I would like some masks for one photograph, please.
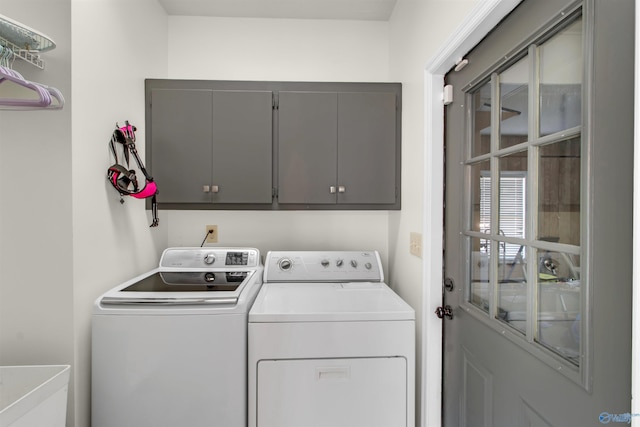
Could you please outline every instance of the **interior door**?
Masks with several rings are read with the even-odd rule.
[[[451,72],[444,79],[453,89],[453,102],[446,107],[445,280],[442,315],[444,324],[443,367],[443,424],[447,426],[586,426],[630,419],[631,361],[631,326],[633,115],[634,53],[633,49],[634,7],[633,0],[586,0],[582,2],[563,0],[525,0],[467,56],[468,66]]]

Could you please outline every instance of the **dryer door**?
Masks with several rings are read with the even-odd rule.
[[[375,358],[307,359],[291,360],[263,360],[258,363],[258,373],[257,424],[261,427],[297,427],[304,426],[331,427],[407,427],[407,360],[401,357]]]

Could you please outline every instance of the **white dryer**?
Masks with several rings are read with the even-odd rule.
[[[249,427],[413,427],[415,418],[415,311],[385,284],[379,254],[374,251],[292,251],[288,252],[269,252],[265,260],[264,283],[249,314],[249,347],[248,368],[249,390]]]
[[[247,315],[262,283],[262,266],[259,250],[251,248],[206,248],[169,248],[164,251],[158,268],[130,280],[99,297],[95,304],[92,319],[92,427],[247,427],[247,376]]]

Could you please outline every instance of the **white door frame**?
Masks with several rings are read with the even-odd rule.
[[[640,251],[640,28],[639,24],[640,16],[640,0],[635,0],[635,52],[634,127],[634,166],[633,237],[633,269],[632,334],[632,366],[632,392],[631,413],[635,415],[640,414],[640,394],[640,366],[635,363],[640,355],[640,310],[634,309],[640,306],[640,269],[636,268],[635,262]],[[632,426],[640,426],[640,416],[632,416]]]
[[[441,48],[425,66],[425,77],[424,180],[423,230],[425,236],[435,236],[423,241],[423,313],[421,321],[423,326],[422,342],[421,415],[420,425],[424,427],[441,425],[442,339],[442,321],[433,314],[442,301],[442,239],[436,236],[442,236],[443,212],[444,119],[443,91],[444,75],[455,65],[492,29],[523,0],[486,0],[478,2],[465,20],[443,44]],[[634,232],[633,245],[634,253],[640,253],[640,75],[640,32],[638,24],[640,17],[640,0],[636,0],[636,60],[634,162],[634,194]],[[640,355],[640,310],[633,310],[633,361]],[[634,307],[640,307],[640,291],[635,291],[640,280],[640,272],[634,268],[633,279],[634,294],[633,299]],[[640,369],[632,369],[632,395],[640,395]],[[640,414],[640,398],[632,403],[632,414]],[[632,417],[634,426],[640,426],[640,415]]]

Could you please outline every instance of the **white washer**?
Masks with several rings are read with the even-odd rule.
[[[262,268],[259,251],[252,248],[169,248],[164,251],[158,268],[132,279],[102,295],[95,303],[92,319],[92,427],[203,427],[208,426],[247,427],[246,385],[247,343],[247,313],[262,283]]]
[[[383,282],[382,265],[376,251],[293,251],[289,252],[269,252],[266,257],[263,286],[249,314],[249,356],[248,367],[249,389],[249,427],[413,427],[415,418],[415,311]]]

